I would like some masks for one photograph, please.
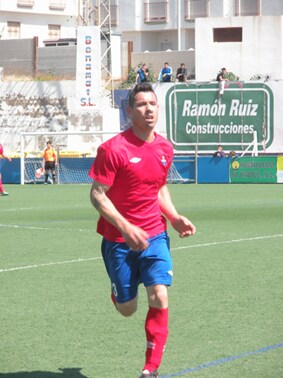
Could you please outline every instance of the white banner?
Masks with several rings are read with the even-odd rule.
[[[100,103],[101,95],[101,56],[100,33],[99,27],[93,26],[86,27],[77,27],[77,49],[76,72],[76,96],[79,101],[79,108],[90,110],[89,108],[98,107]]]
[[[220,99],[218,92],[218,84],[211,82],[190,82],[185,84],[179,83],[161,83],[153,85],[159,101],[159,113],[157,129],[171,141],[176,152],[194,152],[196,144],[200,152],[212,153],[220,143],[226,151],[234,150],[242,154],[254,141],[254,132],[257,131],[257,148],[260,154],[269,153],[283,153],[283,81],[251,81],[240,84],[236,82],[230,82]]]

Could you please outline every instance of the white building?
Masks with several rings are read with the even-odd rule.
[[[0,39],[34,38],[37,35],[39,47],[44,46],[44,41],[64,39],[76,38],[76,30],[78,18],[78,0],[0,0]]]
[[[131,53],[136,54],[147,51],[146,61],[157,67],[163,60],[165,55],[160,53],[156,58],[156,52],[174,51],[194,51],[194,56],[190,55],[187,61],[197,80],[213,80],[220,68],[224,66],[244,80],[248,80],[255,75],[265,75],[270,76],[274,79],[283,79],[283,18],[283,0],[110,0],[111,20],[112,33],[120,35],[123,46],[127,45]],[[88,9],[89,21],[97,25],[99,15],[104,17],[106,0],[0,0],[0,38],[30,38],[38,35],[40,47],[48,41],[76,37],[76,27],[84,15],[84,10]]]

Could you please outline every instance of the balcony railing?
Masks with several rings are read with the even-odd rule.
[[[188,20],[203,17],[208,17],[209,15],[209,1],[207,0],[186,0],[184,1],[185,13],[185,17],[184,15],[185,20]]]
[[[147,1],[148,2],[144,2],[144,22],[147,23],[161,23],[168,22],[168,1],[153,2]]]
[[[34,0],[17,0],[17,6],[20,7],[33,7],[34,3]]]
[[[235,0],[236,16],[256,16],[261,14],[261,0]]]
[[[65,0],[49,0],[49,7],[50,9],[61,10],[65,9],[66,5]]]
[[[20,23],[18,22],[14,22],[8,21],[7,24],[8,34],[9,38],[14,39],[20,38]]]

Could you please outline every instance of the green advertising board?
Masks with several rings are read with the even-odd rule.
[[[258,143],[258,151],[268,148],[273,140],[273,94],[270,88],[264,83],[251,83],[229,82],[223,96],[219,94],[218,84],[176,84],[167,91],[165,100],[166,108],[166,126],[167,136],[172,143],[176,151],[189,152],[195,150],[196,144],[199,151],[205,151],[214,150],[218,144],[222,144],[226,150],[245,150],[254,140],[256,131]]]
[[[277,183],[277,157],[243,157],[239,158],[232,159],[229,167],[230,181],[232,183]]]

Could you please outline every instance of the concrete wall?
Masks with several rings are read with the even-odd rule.
[[[0,93],[1,113],[0,122],[0,140],[8,151],[14,152],[20,150],[20,132],[26,132],[64,131],[68,130],[69,111],[67,107],[67,97],[71,96],[74,90],[74,82],[63,82],[1,82]]]
[[[36,44],[35,39],[16,39],[12,40],[0,40],[0,67],[3,67],[3,75],[21,75],[34,76],[38,75],[64,76],[70,79],[75,79],[76,69],[76,46],[44,47],[40,47],[36,48]]]
[[[65,76],[71,79],[75,79],[76,67],[76,46],[62,46],[58,47],[37,48],[37,74],[49,74],[57,76]]]
[[[35,44],[34,39],[23,39],[19,40],[15,39],[13,40],[0,40],[0,67],[3,67],[4,71],[3,74],[12,74],[16,73],[26,75],[33,75],[34,71],[34,62],[35,58],[34,51],[35,51],[34,44]]]
[[[239,76],[241,80],[249,80],[255,74],[269,75],[274,79],[283,79],[282,37],[283,33],[282,20],[282,16],[267,16],[265,17],[235,17],[206,19],[202,18],[196,20],[196,79],[202,81],[215,79],[221,67],[225,67],[230,71]],[[213,28],[241,27],[243,32],[243,38],[242,42],[226,42],[218,43],[213,41]]]

